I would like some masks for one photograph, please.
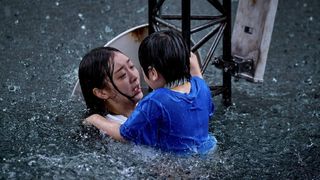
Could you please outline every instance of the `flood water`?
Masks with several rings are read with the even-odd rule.
[[[80,125],[84,115],[85,105],[81,99],[69,98],[77,78],[77,69],[82,56],[91,48],[103,45],[117,35],[127,29],[147,22],[147,0],[121,0],[117,1],[103,0],[98,1],[78,0],[61,1],[37,0],[24,1],[12,0],[0,0],[0,75],[0,179],[146,179],[169,178],[230,179],[320,179],[320,24],[319,15],[320,1],[314,0],[279,1],[275,24],[263,83],[255,84],[239,79],[232,82],[233,105],[227,108],[222,105],[220,95],[213,98],[217,108],[216,113],[210,124],[210,130],[217,138],[219,147],[215,153],[204,157],[191,157],[187,158],[177,157],[144,147],[116,142],[109,138],[84,131]],[[221,80],[221,72],[213,67],[209,67],[204,76],[209,84],[219,84]],[[192,7],[207,13],[209,7],[197,1]],[[165,8],[175,10],[179,5],[175,2]],[[234,14],[238,1],[233,0],[232,5]]]

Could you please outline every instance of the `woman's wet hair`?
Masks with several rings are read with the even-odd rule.
[[[154,68],[163,76],[166,81],[166,85],[179,81],[190,80],[191,77],[190,72],[190,60],[189,62],[190,53],[189,48],[186,43],[182,37],[178,32],[171,30],[163,30],[154,33],[145,38],[142,42],[139,48],[139,58],[140,64],[146,76],[148,77],[148,71],[150,67]]]
[[[118,49],[110,47],[99,47],[94,49],[93,49],[85,55],[80,63],[78,75],[82,93],[88,109],[88,115],[96,113],[103,115],[108,113],[104,104],[104,100],[97,97],[93,94],[93,89],[96,88],[102,89],[103,88],[108,88],[107,77],[113,83],[113,67],[114,63],[113,61],[116,51],[121,53]]]

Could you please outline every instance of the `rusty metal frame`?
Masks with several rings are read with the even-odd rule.
[[[148,0],[149,34],[155,31],[159,31],[163,27],[171,28],[180,31],[182,35],[191,49],[192,52],[195,52],[202,46],[212,38],[215,37],[208,52],[205,58],[203,63],[200,64],[202,73],[205,73],[206,69],[213,57],[214,52],[221,39],[223,44],[223,54],[222,56],[223,62],[232,62],[231,49],[231,0],[222,0],[222,4],[219,0],[207,0],[212,6],[214,8],[219,11],[220,15],[211,16],[205,15],[206,16],[192,15],[191,13],[190,0],[181,0],[181,4],[182,10],[181,15],[162,15],[161,8],[165,0]],[[223,78],[221,86],[210,86],[214,96],[222,94],[222,98],[224,106],[229,106],[232,104],[231,97],[231,72],[223,70],[222,73]],[[203,30],[208,28],[212,28],[209,33],[208,33],[196,43],[191,46],[191,36],[192,34]],[[204,20],[208,21],[196,27],[191,28],[191,21],[203,21]],[[170,20],[181,20],[181,28],[178,27],[167,21]]]

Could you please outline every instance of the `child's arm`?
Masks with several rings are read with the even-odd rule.
[[[120,128],[121,124],[118,123],[110,120],[109,119],[97,114],[95,114],[90,116],[85,119],[85,123],[91,124],[108,135],[117,140],[121,141],[125,141],[123,137],[121,136],[120,132]]]
[[[201,78],[203,78],[202,75],[199,63],[198,62],[197,56],[193,53],[191,51],[190,62],[190,72],[191,76],[197,76]]]

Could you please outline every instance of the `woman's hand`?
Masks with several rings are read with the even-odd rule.
[[[120,132],[120,128],[121,124],[118,123],[110,120],[98,114],[93,114],[85,119],[84,122],[86,124],[90,124],[94,126],[103,132],[115,139],[121,141],[125,141],[121,135]]]

